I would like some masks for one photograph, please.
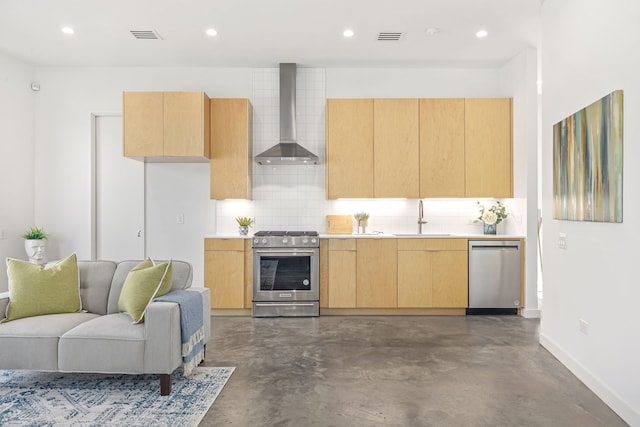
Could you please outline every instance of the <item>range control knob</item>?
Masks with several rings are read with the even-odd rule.
[[[267,239],[265,238],[263,238],[261,242],[264,244],[268,243],[267,242]]]
[[[312,238],[311,241],[312,243],[316,243],[317,239],[316,241],[316,238]]]
[[[287,238],[283,238],[282,241],[283,244],[286,244],[288,242]]]
[[[307,244],[308,243],[308,239],[306,238],[304,238],[302,242],[304,243],[302,244]]]
[[[259,243],[259,239],[257,238],[256,238],[252,241],[256,244]]]

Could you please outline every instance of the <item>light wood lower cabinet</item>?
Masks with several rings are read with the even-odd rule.
[[[250,239],[224,239],[212,238],[205,240],[205,270],[204,285],[211,290],[211,309],[244,309],[251,308],[251,284],[252,279]]]
[[[467,239],[398,239],[398,308],[463,308],[468,306],[468,251]]]
[[[328,242],[328,250],[327,254],[328,258],[328,307],[335,308],[356,308],[356,240],[354,239],[330,239]]]
[[[359,308],[397,308],[397,239],[357,239],[356,305]]]

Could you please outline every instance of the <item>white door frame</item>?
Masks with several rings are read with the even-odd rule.
[[[98,140],[97,129],[97,119],[101,117],[122,117],[122,111],[95,111],[90,113],[91,127],[91,259],[96,261],[98,249],[97,228],[98,215],[97,198],[97,144]],[[143,219],[142,241],[144,258],[146,258],[147,243],[146,240],[146,213]],[[146,177],[146,162],[143,165]],[[144,203],[146,206],[146,199]]]

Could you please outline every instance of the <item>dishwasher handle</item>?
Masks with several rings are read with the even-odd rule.
[[[472,245],[471,248],[473,250],[519,250],[519,246],[517,245],[497,246],[486,246],[480,245],[476,246]]]

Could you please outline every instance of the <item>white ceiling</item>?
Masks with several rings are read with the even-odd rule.
[[[224,67],[274,67],[281,62],[294,62],[306,67],[423,67],[427,66],[494,67],[503,64],[526,47],[537,45],[540,0],[0,0],[0,51],[27,63],[40,66],[201,66]],[[136,40],[130,30],[155,30],[163,40]],[[378,32],[403,32],[401,41],[377,41]],[[67,24],[75,29],[75,36],[64,35],[59,29]],[[473,34],[482,27],[490,33],[485,39],[477,39]],[[346,28],[354,29],[356,35],[348,40],[341,35]],[[428,27],[438,27],[441,31],[432,37],[425,34]],[[203,32],[212,26],[219,32],[213,39]]]

